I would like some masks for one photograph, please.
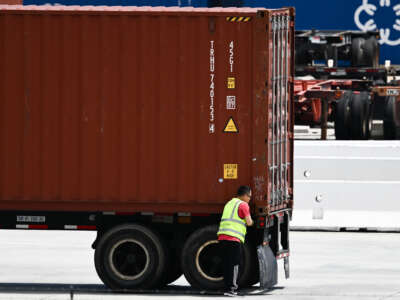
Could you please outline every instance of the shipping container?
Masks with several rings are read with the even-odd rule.
[[[381,64],[384,64],[385,60],[391,60],[393,64],[400,64],[400,20],[399,16],[400,6],[398,1],[364,0],[357,0],[353,1],[343,0],[328,1],[312,0],[305,1],[303,0],[275,0],[271,1],[267,0],[24,0],[24,4],[39,4],[54,3],[84,5],[149,5],[211,7],[217,6],[254,7],[263,7],[276,8],[290,6],[296,7],[296,29],[305,30],[315,29],[320,30],[360,30],[365,31],[378,30],[380,34],[380,43],[381,47],[380,60]]]
[[[10,5],[23,4],[23,1],[21,0],[0,0],[0,5],[5,4]]]
[[[218,223],[225,203],[233,196],[240,185],[251,185],[253,192],[251,211],[257,222],[256,228],[249,230],[247,247],[252,254],[255,246],[271,240],[271,247],[275,257],[288,257],[288,226],[293,204],[293,132],[294,10],[289,8],[274,10],[248,8],[212,9],[149,7],[0,6],[0,216],[0,228],[97,230],[98,236],[94,243],[96,268],[102,280],[112,289],[155,286],[172,281],[165,278],[171,253],[186,262],[183,271],[192,285],[205,288],[220,288],[223,281],[220,277],[205,276],[189,263],[196,256],[184,247],[193,236],[208,236]],[[139,256],[145,252],[143,268],[136,274],[125,274],[106,258],[116,251],[129,255],[128,247]],[[148,241],[130,248],[123,244],[135,244],[132,236]],[[254,272],[257,261],[253,259],[246,270]],[[242,282],[247,285],[251,277],[242,275]],[[152,250],[157,254],[153,258],[148,255]]]

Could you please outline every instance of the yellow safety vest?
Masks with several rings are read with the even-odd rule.
[[[238,238],[243,244],[244,242],[247,229],[245,220],[240,218],[238,214],[239,206],[242,202],[239,198],[233,198],[225,205],[222,216],[221,221],[219,226],[218,235],[227,235]]]

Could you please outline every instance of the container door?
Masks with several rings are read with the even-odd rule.
[[[268,156],[269,186],[269,201],[270,211],[274,211],[286,208],[291,206],[293,192],[292,190],[293,136],[293,85],[293,49],[294,45],[293,40],[293,18],[290,10],[273,11],[270,15],[269,38],[270,65],[269,63],[270,73],[269,79],[271,90],[269,101],[269,111],[272,110],[271,117],[269,120]]]

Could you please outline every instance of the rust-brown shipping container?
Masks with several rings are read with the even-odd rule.
[[[14,5],[23,4],[23,1],[21,0],[0,0],[0,5],[6,4],[7,5]]]
[[[252,191],[251,208],[259,229],[272,225],[273,215],[287,225],[293,202],[293,87],[293,42],[294,10],[289,8],[273,10],[261,8],[216,8],[212,9],[149,7],[0,6],[0,209],[6,221],[8,212],[17,212],[2,227],[47,229],[51,227],[51,213],[62,213],[64,220],[74,213],[81,214],[80,224],[73,225],[66,220],[62,229],[96,229],[104,233],[108,227],[99,221],[122,215],[125,222],[129,216],[150,216],[152,222],[194,224],[197,216],[220,216],[225,203],[233,196],[240,185],[251,185]],[[138,286],[129,281],[126,285],[103,274],[101,266],[96,269],[106,284],[114,288]],[[159,278],[162,272],[158,269],[151,276]],[[286,256],[277,246],[274,254]],[[199,286],[194,278],[187,280]]]

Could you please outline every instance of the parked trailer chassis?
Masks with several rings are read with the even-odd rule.
[[[316,30],[302,30],[296,32],[295,43],[296,41],[296,65],[323,65],[328,66],[330,61],[332,67],[342,66],[361,67],[371,66],[374,67],[379,67],[379,32],[375,31],[366,32],[360,31]]]
[[[327,121],[335,121],[335,138],[345,140],[352,139],[371,139],[372,120],[383,120],[384,128],[384,139],[400,139],[400,81],[394,80],[400,72],[396,68],[384,69],[324,68],[296,68],[299,75],[309,74],[318,79],[295,79],[295,124],[320,125],[322,130],[321,138],[326,140]]]

